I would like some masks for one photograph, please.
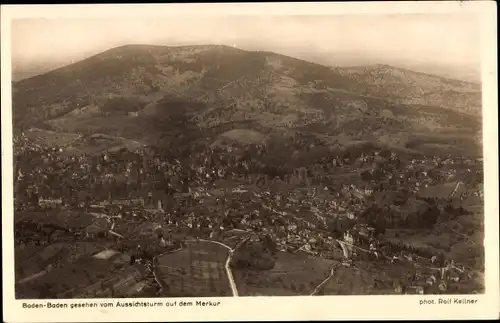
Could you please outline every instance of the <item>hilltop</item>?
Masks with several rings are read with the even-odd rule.
[[[478,85],[396,68],[385,65],[341,69],[333,68],[270,52],[252,52],[226,46],[212,45],[172,47],[147,45],[128,45],[111,49],[83,60],[47,73],[13,83],[13,118],[15,130],[36,127],[52,131],[85,135],[100,133],[150,144],[174,143],[181,145],[203,138],[216,140],[220,134],[236,129],[245,129],[261,135],[278,134],[286,140],[298,133],[306,133],[322,140],[327,146],[333,143],[345,145],[358,141],[373,141],[386,146],[405,148],[410,140],[439,146],[442,152],[480,152],[474,137],[481,128],[480,111],[480,89]],[[461,133],[463,140],[457,142],[455,137]],[[412,149],[423,147],[413,144]],[[430,133],[434,135],[416,136]]]

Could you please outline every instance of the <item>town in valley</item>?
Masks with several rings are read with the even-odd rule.
[[[481,84],[382,64],[338,68],[268,51],[251,51],[223,45],[162,46],[158,45],[124,45],[12,83],[15,270],[15,294],[17,299],[49,299],[333,295],[484,294],[484,204],[481,105]],[[218,307],[219,302],[199,302],[196,306]]]
[[[134,151],[122,150],[95,155],[64,155],[64,148],[47,148],[34,146],[22,135],[19,142],[22,151],[16,164],[16,216],[15,220],[16,256],[23,257],[16,265],[18,297],[36,298],[147,296],[232,296],[230,277],[240,295],[264,295],[272,288],[273,294],[294,295],[328,292],[329,285],[316,289],[324,280],[337,274],[350,279],[371,279],[373,292],[389,293],[414,289],[430,292],[462,291],[477,278],[473,270],[477,259],[451,260],[445,246],[439,245],[439,232],[451,224],[458,226],[461,218],[472,222],[482,197],[482,163],[481,159],[449,158],[444,157],[400,159],[397,154],[388,150],[359,151],[328,159],[297,169],[263,164],[255,158],[260,153],[244,154],[250,148],[266,155],[265,147],[227,148],[209,148],[184,162],[152,149]],[[461,227],[458,231],[451,228],[444,243],[469,243],[474,228]],[[393,276],[376,278],[359,277],[361,270],[370,272],[384,268]],[[413,235],[435,241],[436,247],[410,243]]]

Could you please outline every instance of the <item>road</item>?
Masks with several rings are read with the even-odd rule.
[[[27,277],[22,279],[17,282],[17,284],[22,284],[30,281],[40,277],[43,276],[49,272],[47,270],[43,270],[39,272]]]
[[[321,288],[335,275],[336,269],[341,265],[340,263],[332,266],[329,276],[318,285],[310,295],[313,296],[317,294]],[[349,257],[349,253],[347,248],[346,245],[349,245],[356,248],[366,252],[368,252],[368,250],[352,245],[344,241],[336,239],[337,243],[338,242],[342,249],[345,259],[351,258]]]
[[[349,253],[347,248],[344,243],[345,243],[344,241],[336,240],[338,242],[342,249],[343,253],[345,259],[348,259],[349,257]]]
[[[457,183],[454,189],[448,198],[450,198],[448,199],[452,198],[460,186],[460,185],[464,184],[461,181],[457,182]]]
[[[335,274],[336,270],[341,264],[335,264],[331,267],[329,276],[318,285],[310,295],[311,296],[317,295],[317,294],[321,289]]]

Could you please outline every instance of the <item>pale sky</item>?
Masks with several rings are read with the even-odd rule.
[[[174,46],[184,44],[223,44],[244,49],[273,51],[301,58],[308,58],[332,65],[345,65],[344,60],[365,60],[370,63],[409,63],[441,65],[479,69],[480,32],[478,21],[469,16],[455,14],[411,15],[407,14],[398,16],[378,15],[324,16],[268,16],[168,17],[164,19],[91,19],[47,19],[13,20],[12,25],[12,57],[15,66],[25,66],[34,63],[62,61],[66,63],[82,59],[110,48],[127,44],[153,44]]]

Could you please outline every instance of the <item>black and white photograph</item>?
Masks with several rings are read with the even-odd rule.
[[[265,296],[438,295],[439,303],[458,302],[475,304],[468,296],[485,294],[485,179],[483,133],[484,111],[480,16],[464,12],[447,13],[359,14],[221,15],[171,15],[167,17],[35,17],[10,20],[13,226],[14,251],[13,280],[15,300],[124,299],[174,302],[178,299]]]

